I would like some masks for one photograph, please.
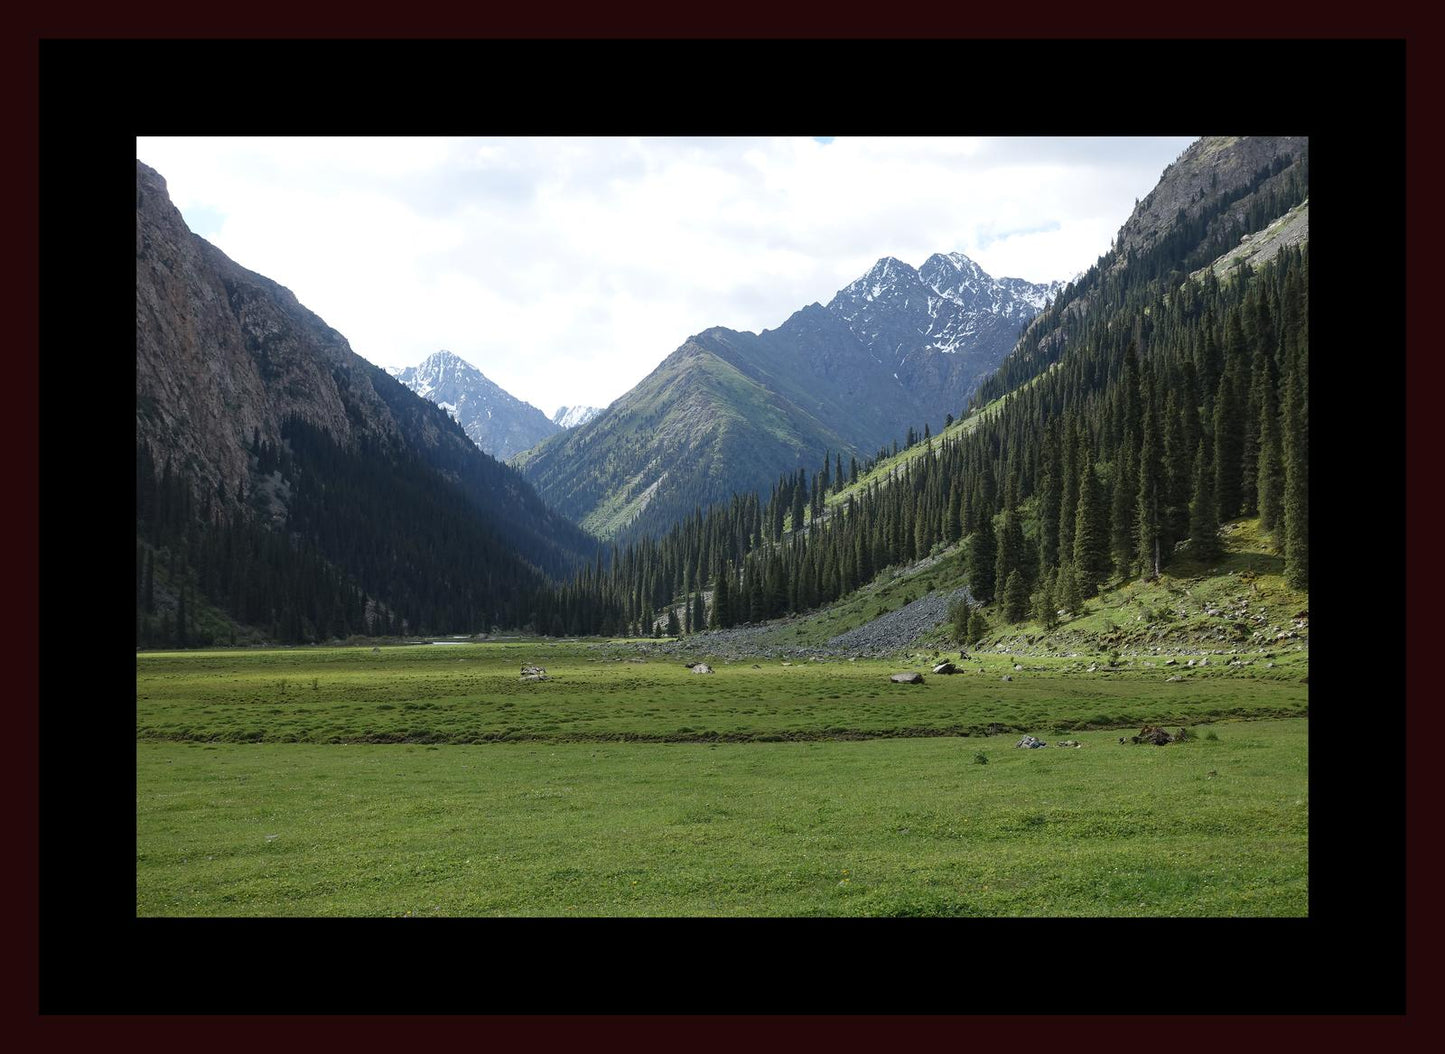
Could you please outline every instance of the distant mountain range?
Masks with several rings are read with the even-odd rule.
[[[782,473],[818,466],[825,454],[867,457],[913,428],[942,427],[949,415],[961,416],[970,396],[1011,350],[1022,329],[1061,287],[991,277],[962,253],[932,255],[919,270],[888,256],[823,306],[815,303],[798,311],[776,329],[755,334],[714,327],[690,338],[632,390],[575,430],[549,437],[513,460],[548,502],[592,532],[614,536],[664,529],[699,506],[726,499],[736,492],[767,489]]]
[[[508,460],[553,434],[585,423],[601,412],[599,408],[586,406],[560,406],[549,420],[537,407],[512,395],[488,378],[473,365],[450,351],[442,350],[432,354],[416,367],[388,368],[387,372],[419,395],[438,405],[455,419],[478,448],[500,460]]]
[[[450,351],[442,350],[428,356],[419,366],[388,370],[394,377],[413,391],[447,411],[462,427],[467,436],[483,451],[500,460],[505,460],[559,431],[561,427],[536,407],[515,397],[490,380],[477,368]]]

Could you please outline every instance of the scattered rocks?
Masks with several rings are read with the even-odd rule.
[[[1163,728],[1146,724],[1136,736],[1132,737],[1132,742],[1136,744],[1148,743],[1154,745],[1165,745],[1175,742],[1181,742],[1190,737],[1187,732],[1182,726],[1177,733],[1172,734]]]
[[[915,671],[895,673],[890,676],[890,681],[895,683],[910,684],[924,684],[924,679],[922,674]]]
[[[545,669],[539,666],[524,663],[521,667],[521,680],[525,682],[531,682],[548,680],[549,678]]]
[[[832,649],[882,654],[905,648],[936,628],[947,619],[948,606],[956,599],[971,599],[966,588],[927,595],[900,608],[829,640],[826,647]]]
[[[1024,735],[1016,745],[1016,748],[1022,748],[1033,749],[1046,747],[1047,743],[1029,735]]]

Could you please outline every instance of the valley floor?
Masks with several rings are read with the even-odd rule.
[[[679,657],[650,655],[629,644],[516,640],[504,643],[143,654],[137,656],[137,915],[146,916],[264,915],[763,916],[855,915],[1128,916],[1306,915],[1308,908],[1308,708],[1305,655],[1280,656],[1273,666],[1117,666],[1060,657],[982,654],[953,677],[926,675],[923,686],[891,684],[889,673],[922,664],[870,659],[720,661],[713,674],[693,674]],[[1159,747],[1118,742],[1147,723],[1189,728],[1187,741]],[[546,681],[521,681],[522,663],[543,665]],[[1016,748],[1023,732],[1048,741],[1042,750]]]

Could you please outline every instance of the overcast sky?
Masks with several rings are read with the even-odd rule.
[[[917,138],[630,139],[626,138],[139,138],[136,157],[160,172],[189,227],[241,265],[279,282],[348,339],[354,351],[380,367],[408,366],[445,347],[473,363],[494,382],[550,415],[561,405],[606,405],[632,387],[691,335],[715,325],[754,332],[775,328],[799,307],[827,300],[885,255],[918,267],[934,252],[962,251],[991,275],[1040,282],[1075,277],[1105,252],[1129,213],[1194,136],[1123,139]]]

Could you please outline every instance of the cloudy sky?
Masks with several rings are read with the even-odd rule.
[[[385,368],[414,365],[441,347],[456,352],[504,388],[550,415],[561,405],[606,405],[630,389],[689,336],[714,325],[755,332],[776,327],[796,309],[831,296],[886,255],[918,267],[933,252],[962,251],[991,275],[1039,282],[1072,278],[1104,253],[1134,205],[1195,136],[1118,139],[950,138],[514,138],[139,138],[136,157],[160,172],[189,227],[237,262],[288,287],[367,359]]]

